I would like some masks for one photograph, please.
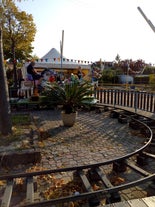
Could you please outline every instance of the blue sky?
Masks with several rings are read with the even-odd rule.
[[[20,9],[25,11],[30,14],[32,14],[37,28],[37,32],[33,43],[34,49],[33,54],[36,54],[40,58],[46,54],[51,48],[55,48],[60,52],[60,42],[62,35],[62,30],[64,30],[64,46],[63,53],[66,58],[78,60],[97,61],[101,58],[104,61],[111,61],[115,60],[116,55],[119,54],[121,59],[134,59],[132,60],[142,59],[147,63],[155,63],[155,34],[151,29],[137,9],[138,5],[155,26],[155,0],[27,0],[16,4]]]

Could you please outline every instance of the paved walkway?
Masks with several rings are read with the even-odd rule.
[[[126,124],[122,124],[117,121],[117,119],[113,119],[109,117],[109,112],[99,113],[95,113],[95,111],[89,112],[79,112],[75,125],[72,127],[64,127],[62,123],[60,115],[60,111],[48,110],[50,111],[36,111],[32,112],[35,123],[37,127],[37,131],[41,133],[41,138],[43,141],[41,146],[42,148],[42,165],[48,168],[66,167],[83,165],[88,164],[92,164],[97,162],[101,162],[121,156],[134,151],[142,146],[144,139],[134,135],[133,131]]]

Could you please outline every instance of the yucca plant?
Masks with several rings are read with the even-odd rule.
[[[74,83],[66,84],[63,86],[62,86],[57,83],[51,85],[47,85],[44,90],[43,94],[47,96],[49,101],[56,105],[60,105],[64,106],[62,108],[65,113],[67,113],[67,114],[76,112],[78,108],[88,105],[94,100],[92,86],[89,82],[84,82],[80,83],[76,82]]]

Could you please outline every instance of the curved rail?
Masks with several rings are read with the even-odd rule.
[[[145,151],[148,147],[152,141],[153,137],[153,133],[150,126],[149,126],[141,120],[132,117],[124,113],[123,115],[130,121],[135,121],[148,131],[147,132],[146,143],[140,148],[131,153],[129,153],[124,156],[98,163],[72,167],[55,169],[47,170],[36,172],[21,173],[10,175],[6,175],[0,176],[0,180],[6,180],[7,182],[5,189],[4,194],[1,205],[3,207],[9,207],[13,189],[14,181],[17,178],[24,178],[26,182],[27,186],[26,202],[23,206],[32,207],[45,206],[47,207],[53,204],[78,201],[83,199],[87,199],[90,206],[98,206],[101,197],[107,197],[108,202],[112,202],[109,199],[109,195],[112,200],[116,201],[115,198],[116,197],[119,201],[120,199],[119,191],[150,181],[155,179],[155,172],[148,172],[142,168],[143,164],[136,165],[131,158],[134,156],[142,156],[148,157],[155,160],[155,155],[150,155],[149,153],[145,153]],[[34,201],[34,178],[37,176],[42,176],[54,174],[63,172],[71,172],[77,176],[81,180],[85,190],[84,192],[81,192],[76,195],[72,195],[64,196],[58,198],[46,200],[41,201],[37,202]],[[112,171],[114,171],[118,173],[122,173],[126,171],[127,167],[133,170],[144,177],[127,183],[121,184],[115,187],[108,178],[106,174],[102,171],[102,167],[112,165],[113,167]],[[93,190],[91,182],[95,182],[102,181],[103,185],[103,188],[98,190]],[[113,197],[114,193],[117,195]],[[94,179],[97,175],[97,179]]]

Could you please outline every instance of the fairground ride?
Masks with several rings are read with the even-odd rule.
[[[152,22],[149,20],[140,7],[137,7],[137,8],[146,21],[154,32],[155,32],[155,28]]]

